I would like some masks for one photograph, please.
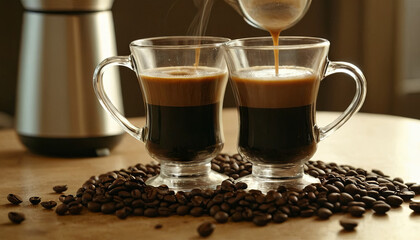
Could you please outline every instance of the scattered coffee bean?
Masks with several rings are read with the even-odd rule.
[[[398,207],[403,203],[403,199],[400,197],[395,195],[391,195],[386,198],[386,203],[387,203],[392,207]]]
[[[384,214],[390,210],[391,208],[391,206],[385,203],[377,203],[379,204],[374,204],[372,208],[375,213],[378,214]]]
[[[7,198],[9,202],[15,205],[20,205],[18,204],[22,203],[22,198],[19,196],[15,194],[8,194]]]
[[[157,224],[153,227],[156,229],[160,229],[164,226],[161,224]]]
[[[360,217],[366,212],[365,208],[358,206],[351,206],[346,210],[354,217]]]
[[[57,204],[57,202],[50,200],[52,201],[45,201],[40,203],[42,207],[44,207],[46,209],[50,209],[54,208]]]
[[[83,209],[83,208],[82,204],[78,203],[79,204],[74,204],[68,207],[68,209],[69,213],[73,215],[77,215],[80,214]]]
[[[197,229],[198,232],[201,237],[206,237],[210,236],[213,232],[215,228],[215,225],[213,223],[209,222],[205,222],[201,224],[200,224],[198,228]]]
[[[65,215],[67,213],[68,209],[67,205],[65,204],[62,204],[58,205],[56,209],[56,213],[59,215]]]
[[[327,219],[333,214],[331,210],[327,208],[320,208],[319,210],[318,208],[317,215],[320,219]]]
[[[271,215],[267,214],[261,214],[254,216],[253,221],[254,224],[258,226],[264,226],[268,224],[271,220]]]
[[[23,213],[15,212],[9,212],[8,215],[9,220],[14,223],[19,224],[26,219],[25,218],[25,217]]]
[[[410,202],[409,207],[409,208],[415,212],[416,213],[420,213],[420,202]]]
[[[214,216],[214,218],[217,222],[222,223],[226,223],[228,220],[229,216],[226,212],[222,211],[217,212]]]
[[[410,190],[414,192],[416,193],[414,194],[420,194],[420,184],[414,184],[408,188],[410,189]]]
[[[288,219],[288,215],[282,212],[278,212],[274,214],[273,217],[273,221],[276,223],[280,223],[284,222]]]
[[[126,208],[124,207],[120,209],[115,212],[116,216],[121,219],[126,219],[130,213],[130,211]]]
[[[29,200],[32,205],[37,205],[41,202],[41,198],[39,197],[33,196],[35,197],[30,197]]]
[[[109,214],[114,213],[116,209],[115,207],[115,203],[113,202],[108,202],[101,205],[101,212],[105,214]]]
[[[356,221],[349,219],[341,219],[339,222],[341,226],[342,226],[344,230],[348,231],[352,231],[357,227],[358,223]]]
[[[58,186],[54,186],[53,189],[56,193],[61,193],[67,190],[67,188],[68,190],[67,185],[56,185]]]
[[[87,205],[88,210],[92,211],[93,212],[100,212],[101,210],[101,204],[96,202],[88,202]]]

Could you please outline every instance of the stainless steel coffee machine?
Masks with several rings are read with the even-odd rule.
[[[21,142],[32,152],[49,155],[64,156],[83,156],[106,155],[121,140],[122,130],[101,107],[96,98],[92,86],[92,77],[96,65],[105,58],[116,55],[115,36],[111,8],[114,0],[21,0],[25,9],[23,21],[19,68],[16,117],[16,129]],[[110,69],[104,77],[113,79],[106,81],[109,96],[122,112],[122,100],[119,81],[119,74],[117,69]]]

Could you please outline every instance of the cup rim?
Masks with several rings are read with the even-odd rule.
[[[296,36],[279,36],[279,45],[275,47],[272,43],[272,37],[268,36],[263,37],[255,37],[243,38],[231,40],[225,44],[226,48],[231,49],[244,49],[267,50],[279,49],[278,50],[304,49],[320,47],[328,47],[331,43],[326,39],[314,37]],[[250,43],[253,42],[259,42],[259,44],[253,45],[244,45],[244,43]]]
[[[130,43],[130,47],[152,48],[159,49],[184,49],[197,48],[216,47],[220,47],[224,45],[232,39],[223,37],[209,36],[161,36],[159,37],[154,37],[139,39],[135,40]],[[187,43],[183,44],[175,41],[180,41],[185,40],[189,41],[194,40],[204,40],[210,42],[202,43],[193,43],[195,44]],[[164,41],[173,41],[172,45]]]

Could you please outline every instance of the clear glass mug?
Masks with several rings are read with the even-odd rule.
[[[117,56],[106,59],[97,66],[94,75],[93,84],[96,95],[101,104],[128,133],[138,140],[144,142],[148,153],[161,164],[160,174],[148,180],[147,184],[155,186],[165,184],[172,189],[186,191],[196,188],[214,188],[228,177],[211,170],[210,161],[222,150],[224,143],[221,115],[223,100],[228,77],[228,72],[224,56],[224,44],[230,39],[218,37],[173,36],[142,39],[134,41],[130,44],[131,56]],[[106,68],[113,65],[118,65],[130,68],[136,73],[141,86],[146,112],[146,125],[140,128],[133,125],[116,109],[106,94],[102,76]]]
[[[354,65],[344,62],[333,62],[328,60],[329,41],[324,39],[307,37],[279,37],[279,46],[274,46],[271,37],[259,37],[233,40],[226,44],[226,58],[239,114],[240,130],[238,145],[238,150],[242,157],[253,163],[253,170],[251,175],[236,180],[248,183],[248,188],[257,189],[265,191],[276,188],[280,185],[288,185],[300,188],[319,180],[303,173],[303,164],[312,157],[317,148],[317,144],[340,127],[354,114],[360,109],[364,101],[366,93],[366,81],[361,71]],[[356,86],[356,93],[349,107],[336,119],[325,127],[318,127],[316,123],[316,101],[321,80],[334,73],[345,73],[354,79]]]

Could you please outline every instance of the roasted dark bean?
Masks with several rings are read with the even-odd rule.
[[[69,206],[68,210],[70,214],[75,215],[76,215],[80,214],[83,209],[83,208],[82,204],[78,203],[80,204],[76,204]]]
[[[56,209],[56,213],[59,215],[65,215],[67,213],[68,209],[67,205],[65,204],[62,204],[58,205]]]
[[[15,194],[8,194],[7,198],[9,202],[15,205],[20,205],[18,204],[22,203],[22,198],[19,196]]]
[[[317,215],[320,219],[327,219],[333,214],[331,210],[327,208],[320,208],[319,210],[318,208]]]
[[[420,202],[412,202],[409,204],[409,208],[415,212],[416,213],[420,213]]]
[[[67,190],[67,188],[68,190],[67,185],[56,185],[58,186],[54,186],[53,189],[56,193],[61,193]]]
[[[352,231],[357,227],[358,223],[356,221],[349,219],[341,219],[339,222],[341,226],[342,226],[344,230],[348,231]]]
[[[222,223],[226,223],[228,220],[229,216],[226,212],[222,211],[220,211],[216,213],[213,217],[217,222]]]
[[[42,202],[40,203],[42,207],[44,207],[46,209],[50,209],[54,208],[57,204],[57,202],[53,201],[44,201],[46,202]]]
[[[268,224],[271,220],[271,218],[272,218],[270,214],[260,214],[262,215],[257,215],[253,217],[253,223],[257,226],[264,226]]]
[[[210,236],[213,232],[215,228],[215,225],[213,223],[209,222],[205,222],[201,224],[200,224],[198,228],[197,227],[197,231],[201,237],[206,237]]]
[[[354,217],[360,217],[366,212],[365,208],[358,206],[351,206],[346,210]]]
[[[387,203],[392,207],[398,207],[403,203],[403,199],[400,197],[395,195],[391,195],[386,198],[386,203]]]
[[[377,203],[379,204],[374,204],[372,208],[375,213],[380,214],[384,214],[390,210],[391,208],[391,206],[385,203]]]
[[[15,212],[9,212],[8,215],[9,220],[14,223],[19,224],[26,219],[25,218],[25,217],[23,213]]]
[[[114,202],[107,202],[109,203],[105,203],[101,205],[101,212],[105,214],[109,214],[114,213],[116,209],[115,204]]]
[[[35,197],[30,197],[29,200],[32,205],[37,205],[41,202],[41,198],[39,197],[33,196]]]

